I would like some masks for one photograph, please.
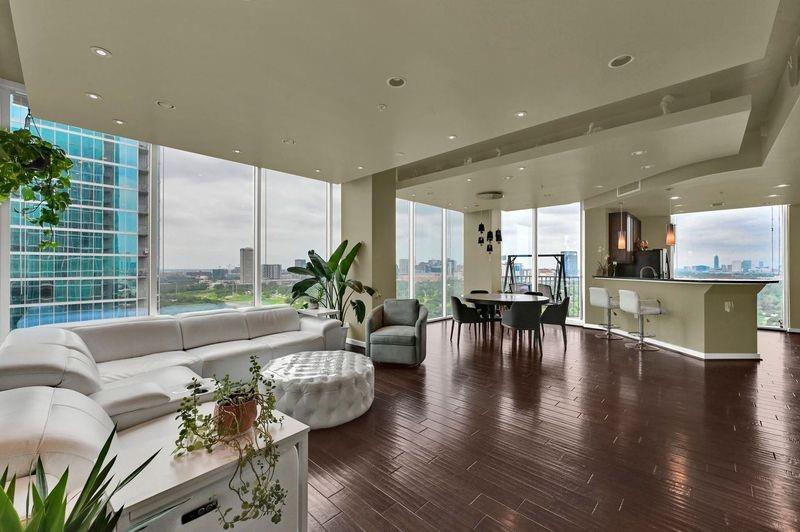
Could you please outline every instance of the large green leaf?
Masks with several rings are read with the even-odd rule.
[[[294,284],[291,289],[292,294],[292,298],[295,300],[307,295],[308,291],[315,286],[317,286],[321,283],[314,277],[310,278],[303,279]]]
[[[4,490],[0,490],[0,529],[4,532],[22,532],[22,525],[16,510],[13,504],[13,499],[9,498],[9,497]],[[14,482],[15,478],[12,478],[12,482]]]
[[[344,239],[339,245],[329,258],[328,263],[329,268],[335,273],[338,269],[340,260],[344,253],[346,249],[348,244],[348,240]]]
[[[311,276],[314,277],[315,273],[310,269],[303,267],[299,267],[293,266],[287,268],[287,272],[299,275]]]
[[[358,254],[362,246],[362,242],[357,242],[353,247],[341,261],[339,265],[339,270],[341,273],[342,277],[346,278],[348,274],[353,262]]]
[[[333,278],[333,273],[329,267],[326,261],[313,250],[310,250],[308,254],[312,264],[316,270],[322,272],[324,278],[327,282]]]
[[[358,323],[362,323],[365,317],[366,312],[366,308],[365,303],[361,300],[350,301],[350,304],[353,308],[356,314],[356,318]]]

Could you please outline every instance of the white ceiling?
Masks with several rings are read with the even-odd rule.
[[[779,0],[622,0],[600,3],[596,1],[509,0],[501,3],[476,0],[377,2],[366,0],[313,1],[239,0],[83,0],[79,1],[11,0],[11,6],[25,84],[36,115],[164,145],[308,176],[341,182],[762,58],[769,39]],[[597,163],[602,157],[589,147],[563,167],[568,171]],[[608,69],[608,60],[621,53],[632,53],[636,60],[620,70]],[[675,164],[692,149],[689,145],[664,154],[666,164]],[[409,81],[403,89],[388,88],[386,78],[402,75]],[[108,59],[91,54],[90,46],[103,46],[114,54]],[[153,104],[159,98],[177,106],[169,112]],[[84,97],[87,90],[104,96],[97,104]],[[517,120],[512,113],[523,108],[529,115]],[[114,117],[128,122],[122,127],[111,123]],[[282,144],[283,137],[295,139],[295,145]]]
[[[512,210],[568,203],[670,170],[706,160],[739,154],[750,112],[750,97],[736,98],[585,135],[462,167],[403,181],[398,184],[398,197],[463,211],[490,209]],[[476,193],[490,190],[504,192],[504,198],[496,200],[478,200]],[[636,150],[645,150],[645,154],[633,155]]]

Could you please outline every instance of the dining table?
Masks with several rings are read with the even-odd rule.
[[[513,303],[520,302],[537,302],[545,305],[550,302],[550,298],[543,296],[514,293],[506,293],[498,292],[496,293],[478,293],[462,294],[462,300],[473,304],[477,306],[496,307],[510,307]],[[486,323],[490,331],[492,336],[494,336],[494,318]]]

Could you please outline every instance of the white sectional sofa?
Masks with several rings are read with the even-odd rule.
[[[256,355],[262,363],[290,353],[330,348],[341,324],[338,320],[324,320],[299,316],[294,308],[282,306],[230,309],[188,313],[175,316],[160,316],[87,322],[14,330],[0,346],[0,391],[30,386],[47,386],[72,389],[92,398],[123,428],[177,410],[181,398],[186,395],[186,386],[194,378],[230,375],[234,378],[245,378],[248,372],[250,355]]]

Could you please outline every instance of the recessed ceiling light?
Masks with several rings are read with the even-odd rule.
[[[282,138],[282,143],[288,145],[293,145],[297,142],[294,139],[286,137],[288,138]]]
[[[467,178],[467,182],[471,182],[473,180],[471,178]]]
[[[356,169],[360,170],[364,170],[364,166],[360,165],[356,167],[358,168]]]
[[[457,136],[452,134],[450,135],[448,135],[448,139],[451,140],[453,140],[457,138]]]
[[[601,189],[605,187],[602,185],[594,185],[594,188],[599,189]]]
[[[678,204],[674,205],[674,207],[682,207],[685,205],[681,204]]]
[[[647,150],[643,149],[639,149],[641,150],[636,150],[631,152],[631,156],[639,156],[643,155],[647,153]]]
[[[97,46],[94,46],[90,47],[91,51],[96,55],[102,57],[111,57],[112,53],[108,50],[104,48]]]
[[[406,80],[402,77],[398,76],[394,76],[387,79],[387,83],[390,87],[397,88],[403,87],[406,83]]]
[[[104,98],[100,95],[96,93],[88,92],[85,94],[87,98],[93,101],[100,101]]]
[[[653,168],[656,166],[653,164],[647,164],[641,166],[641,169],[646,170],[648,170]]]
[[[725,203],[723,202],[715,202],[710,204],[711,207],[721,207],[725,205]]]
[[[521,166],[517,169],[520,171],[523,171],[527,168],[523,166]]]
[[[521,110],[514,112],[514,116],[517,118],[523,118],[527,116],[527,111]]]
[[[629,54],[622,54],[610,60],[608,64],[609,68],[619,68],[629,64],[633,61],[634,57]]]
[[[681,199],[681,197],[677,196],[673,196],[668,199],[673,200],[677,200]]]
[[[775,186],[775,188],[785,188],[791,186],[790,184],[787,184],[783,183],[785,184],[780,184]]]
[[[511,180],[512,178],[512,176],[508,175],[506,176],[505,177],[506,180]]]
[[[377,107],[380,112],[385,111],[388,107],[389,106],[383,103],[379,103]]]
[[[416,195],[417,194],[413,193],[412,192],[411,197],[416,197]]]
[[[321,173],[321,169],[317,168],[315,168],[314,171],[316,173]]]
[[[124,125],[125,123],[126,122],[120,119],[114,119],[112,120],[115,124],[120,125]]]
[[[160,107],[164,109],[170,110],[175,109],[175,105],[170,103],[170,102],[163,100],[156,100],[156,104]]]
[[[240,154],[241,152],[242,151],[238,149],[234,149],[231,151],[235,154]]]
[[[768,198],[772,198],[779,197],[782,195],[778,194],[772,194],[765,196]]]

